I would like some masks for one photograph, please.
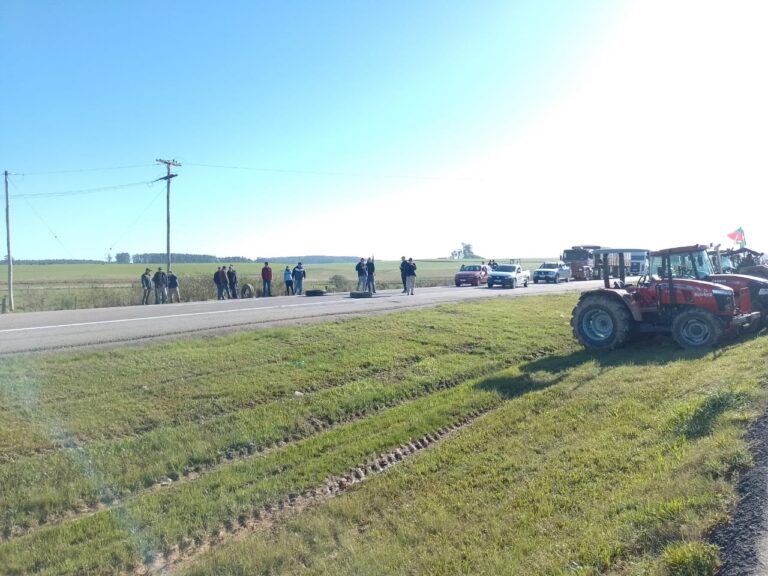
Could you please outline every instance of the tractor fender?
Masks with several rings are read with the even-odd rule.
[[[624,305],[627,309],[635,321],[642,322],[643,318],[640,308],[631,293],[624,289],[613,289],[600,288],[581,293],[580,301],[586,298],[597,295],[597,296],[611,298]]]

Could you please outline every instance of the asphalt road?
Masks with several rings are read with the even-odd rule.
[[[580,291],[600,285],[599,281],[581,281],[556,285],[530,284],[528,288],[509,289],[477,287],[452,287],[416,288],[414,295],[406,295],[396,290],[380,291],[371,298],[352,299],[347,292],[317,297],[295,296],[280,296],[268,298],[214,301],[47,312],[5,314],[0,316],[0,356],[101,347],[114,347],[128,344],[214,334],[272,326],[297,324],[431,306],[444,303],[496,297],[517,297],[536,294]]]

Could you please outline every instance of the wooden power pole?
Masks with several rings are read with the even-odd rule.
[[[8,185],[8,172],[6,169],[4,172],[5,196],[6,219],[7,241],[7,255],[8,261],[7,263],[9,310],[14,311],[13,284],[12,259],[11,246],[10,219],[10,209]]]
[[[177,174],[171,174],[171,166],[178,167],[182,165],[175,160],[156,159],[156,162],[166,165],[167,171],[167,175],[156,180],[157,181],[162,180],[166,180],[167,192],[167,203],[166,201],[167,209],[167,263],[166,272],[170,271],[171,264],[170,233],[170,193],[171,179],[177,176]]]

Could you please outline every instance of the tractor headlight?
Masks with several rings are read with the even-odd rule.
[[[718,310],[723,311],[729,311],[735,308],[734,292],[732,290],[718,289],[713,289],[712,292],[717,304]]]

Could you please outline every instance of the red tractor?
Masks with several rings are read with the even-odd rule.
[[[619,279],[610,287],[607,270],[603,270],[604,288],[584,292],[573,312],[571,322],[574,335],[584,346],[597,349],[611,349],[621,346],[633,335],[639,333],[671,333],[675,341],[684,348],[703,348],[717,345],[725,332],[759,325],[762,313],[754,307],[749,286],[734,283],[734,288],[716,282],[722,275],[713,276],[714,270],[703,246],[691,246],[650,252],[650,269],[634,285],[625,283],[625,274],[630,263],[625,261],[624,254],[632,250],[619,249],[595,250],[595,258],[608,263],[610,254],[619,254]]]

